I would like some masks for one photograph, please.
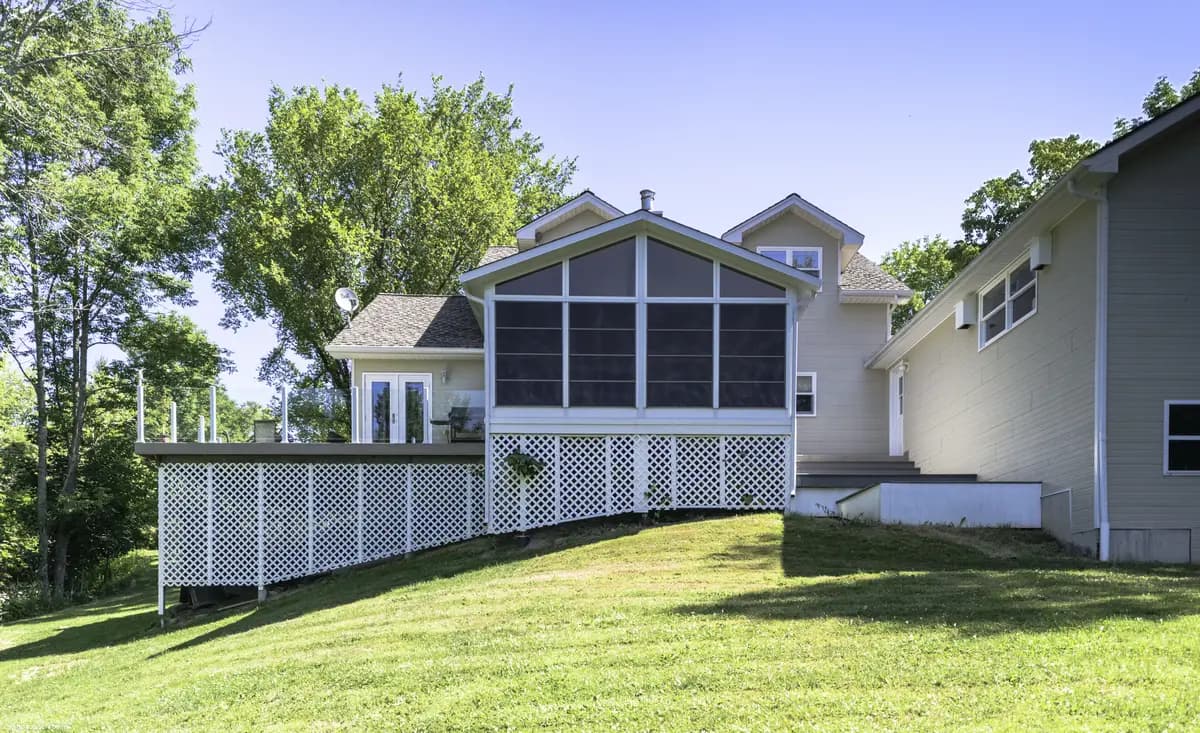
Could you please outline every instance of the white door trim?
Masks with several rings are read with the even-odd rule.
[[[373,382],[385,382],[389,384],[392,397],[392,413],[389,418],[389,443],[402,443],[406,434],[405,387],[407,383],[418,382],[422,383],[424,390],[423,418],[424,422],[423,429],[424,443],[432,443],[431,409],[432,403],[432,373],[392,372],[363,372],[362,377],[362,435],[365,442],[372,442],[372,411],[373,407],[369,385]]]
[[[889,373],[889,453],[893,456],[904,456],[905,450],[902,389],[903,385],[903,377],[907,370],[907,362],[900,362]]]

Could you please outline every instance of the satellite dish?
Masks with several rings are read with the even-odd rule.
[[[340,287],[335,293],[335,302],[338,308],[348,315],[357,310],[359,303],[358,295],[351,288],[345,287]]]

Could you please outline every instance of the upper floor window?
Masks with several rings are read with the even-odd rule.
[[[980,329],[980,345],[981,349],[1024,320],[1036,313],[1037,297],[1037,276],[1030,266],[1030,260],[1025,258],[1001,278],[983,290],[979,297]]]
[[[1165,403],[1164,414],[1164,472],[1168,474],[1200,474],[1200,400],[1196,401],[1169,401]]]
[[[822,249],[818,247],[759,247],[758,252],[763,255],[775,260],[793,267],[812,276],[820,282],[822,269]]]

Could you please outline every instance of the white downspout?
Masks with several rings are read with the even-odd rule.
[[[1067,181],[1069,192],[1073,195],[1096,202],[1097,208],[1096,284],[1096,311],[1094,385],[1094,522],[1099,531],[1099,560],[1106,561],[1110,560],[1110,531],[1107,480],[1107,416],[1108,276],[1109,222],[1107,192],[1102,186],[1099,194],[1084,192],[1078,189],[1074,178]]]

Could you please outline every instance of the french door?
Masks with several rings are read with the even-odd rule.
[[[433,440],[430,425],[432,375],[417,373],[368,373],[363,374],[363,437],[366,442],[383,443],[429,443]]]

